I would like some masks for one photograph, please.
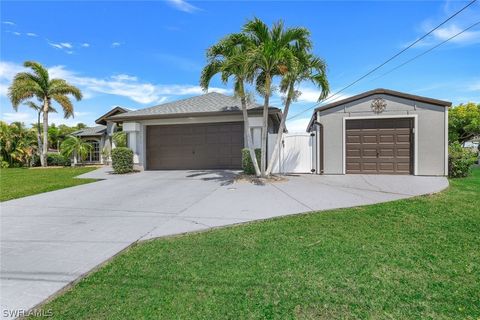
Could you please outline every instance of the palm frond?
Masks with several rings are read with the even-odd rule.
[[[62,79],[52,79],[49,84],[49,88],[48,92],[50,96],[57,95],[73,95],[77,101],[81,100],[82,98],[82,94],[80,90],[76,87],[70,84],[66,81]]]
[[[33,61],[28,61],[24,62],[24,67],[31,68],[34,72],[34,73],[38,79],[38,83],[45,91],[48,87],[49,79],[49,73],[47,69],[43,67],[40,63]]]
[[[211,79],[217,74],[221,72],[223,64],[223,62],[218,60],[213,60],[205,66],[202,70],[200,78],[200,85],[203,90],[206,91],[208,90]]]
[[[52,94],[52,99],[58,103],[62,108],[64,112],[64,118],[74,117],[74,108],[72,103],[68,96],[60,94]]]
[[[35,82],[29,79],[19,78],[21,79],[14,79],[13,83],[9,88],[7,94],[11,102],[14,109],[17,110],[20,103],[28,99],[35,97],[40,98],[44,97],[44,93],[40,86]]]

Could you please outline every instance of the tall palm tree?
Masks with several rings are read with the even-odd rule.
[[[202,71],[200,81],[201,87],[207,91],[211,80],[216,74],[220,74],[223,82],[227,83],[229,78],[233,78],[235,96],[240,98],[244,123],[244,129],[247,146],[255,170],[256,176],[260,176],[261,173],[254,150],[252,137],[249,124],[247,105],[248,99],[245,88],[245,83],[253,80],[254,73],[248,68],[247,61],[247,55],[250,50],[253,50],[253,43],[243,34],[236,33],[229,35],[207,50],[207,55],[208,63]]]
[[[33,72],[20,72],[15,76],[12,84],[8,90],[8,95],[15,110],[18,110],[19,104],[34,97],[42,102],[43,124],[43,141],[41,157],[43,166],[47,166],[46,158],[48,147],[48,115],[51,109],[52,100],[58,103],[63,109],[65,118],[74,117],[74,107],[68,95],[72,95],[78,102],[82,98],[82,94],[80,90],[63,79],[50,79],[48,70],[39,63],[32,61],[25,61],[24,66],[32,69]]]
[[[37,132],[37,146],[38,144],[37,152],[39,157],[40,157],[41,164],[43,167],[43,161],[45,160],[41,155],[42,146],[41,135],[41,120],[42,110],[43,110],[41,105],[35,104],[37,103],[30,101],[28,101],[24,103],[24,104],[37,112],[37,124],[35,125]],[[49,112],[58,112],[54,108],[50,106],[50,108]]]
[[[291,65],[294,58],[292,47],[296,47],[306,50],[310,49],[312,45],[309,38],[310,32],[304,28],[285,28],[282,21],[275,23],[271,29],[257,17],[243,25],[243,32],[254,45],[254,49],[248,55],[248,64],[250,69],[254,70],[258,73],[257,82],[257,88],[259,92],[264,98],[262,129],[261,164],[261,172],[262,176],[266,176],[266,157],[267,135],[269,100],[272,93],[272,84],[274,76],[278,75],[282,75],[288,71],[288,66]]]
[[[326,74],[326,65],[323,60],[299,48],[294,48],[293,51],[295,55],[295,61],[283,76],[280,85],[280,91],[286,94],[284,107],[282,117],[271,160],[266,171],[266,176],[270,175],[274,164],[278,156],[278,150],[282,140],[286,120],[291,103],[297,99],[301,92],[297,90],[299,85],[304,82],[308,81],[312,83],[320,89],[318,101],[325,99],[328,95],[330,90]]]
[[[92,145],[84,140],[76,136],[71,135],[61,143],[61,152],[64,156],[70,158],[73,154],[74,161],[74,165],[77,163],[78,157],[80,161],[85,160],[89,153],[92,149]]]

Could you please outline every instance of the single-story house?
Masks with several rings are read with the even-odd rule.
[[[245,140],[244,124],[240,99],[215,92],[205,94],[138,110],[130,111],[123,108],[113,110],[99,118],[96,122],[100,127],[90,128],[75,134],[89,139],[98,141],[99,149],[112,146],[111,136],[120,126],[127,135],[127,143],[129,148],[133,150],[135,167],[142,170],[189,169],[241,169],[241,149],[245,147]],[[263,106],[253,102],[248,104],[249,123],[255,146],[260,147],[261,139]],[[268,133],[277,133],[281,118],[281,110],[270,106],[268,118]],[[100,157],[93,153],[89,160],[102,160],[100,151]]]
[[[104,154],[109,153],[114,146],[112,139],[112,135],[118,128],[116,123],[106,121],[108,117],[130,111],[130,110],[119,106],[115,107],[95,121],[98,125],[94,127],[88,127],[74,132],[71,134],[80,137],[88,142],[93,146],[87,158],[82,162],[89,164],[103,164],[109,160],[104,158]]]
[[[448,108],[452,106],[450,102],[384,89],[376,89],[316,108],[306,130],[315,135],[317,145],[315,166],[312,170],[319,174],[396,174],[441,176],[448,175]]]

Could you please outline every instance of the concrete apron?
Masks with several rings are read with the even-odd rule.
[[[288,177],[288,181],[256,185],[245,182],[232,183],[233,171],[154,171],[123,175],[110,175],[105,167],[82,176],[103,179],[97,182],[1,203],[1,276],[0,293],[2,309],[2,319],[12,318],[34,307],[137,241],[172,235],[304,212],[356,206],[395,200],[442,191],[448,186],[448,179],[441,177],[351,175],[343,176],[297,175]]]

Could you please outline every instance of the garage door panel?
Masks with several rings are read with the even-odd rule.
[[[376,144],[377,142],[377,136],[375,135],[363,135],[362,139],[361,140],[362,143],[366,144],[370,143],[371,144]]]
[[[241,169],[241,150],[243,147],[243,124],[236,122],[234,123],[216,123],[179,125],[147,126],[146,143],[146,155],[147,169],[153,170],[160,169]]]
[[[413,171],[412,162],[412,129],[413,123],[411,119],[378,119],[346,120],[346,173],[391,174],[409,174]]]
[[[374,157],[375,159],[377,155],[377,149],[375,148],[363,148],[361,155],[364,157],[370,158]]]

